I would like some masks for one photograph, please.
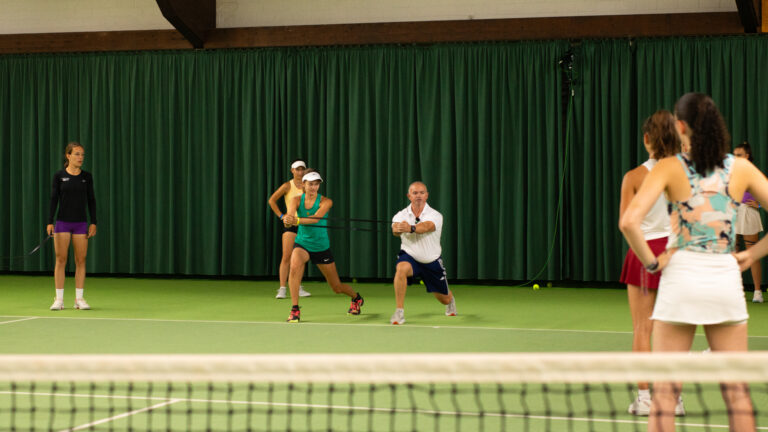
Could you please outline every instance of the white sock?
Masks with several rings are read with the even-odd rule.
[[[76,288],[76,299],[83,299],[83,295],[84,289],[82,288]]]
[[[63,300],[64,290],[65,289],[55,289],[56,293],[56,299],[59,300]]]
[[[281,286],[280,285],[279,289],[283,290],[287,288],[285,286]]]
[[[396,308],[396,312],[404,313],[404,308]]]
[[[650,391],[649,389],[639,389],[638,392],[638,398],[643,399],[649,399],[651,398]]]

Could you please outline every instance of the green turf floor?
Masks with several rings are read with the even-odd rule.
[[[313,297],[301,299],[302,323],[286,324],[291,301],[274,299],[276,283],[206,279],[88,278],[86,296],[93,311],[72,310],[74,291],[68,284],[64,311],[48,311],[53,298],[52,277],[0,276],[0,354],[136,353],[344,353],[629,351],[632,343],[631,322],[624,289],[573,288],[518,288],[498,286],[453,285],[459,316],[446,318],[443,307],[419,285],[410,287],[406,301],[406,325],[392,327],[388,320],[395,307],[391,284],[352,284],[366,299],[362,316],[346,316],[349,298],[334,294],[324,282],[305,282]],[[32,389],[10,389],[0,384],[0,430],[11,430],[10,415],[18,429],[67,430],[107,419],[93,430],[164,430],[170,425],[175,430],[470,430],[522,430],[625,431],[644,430],[645,420],[624,413],[633,393],[632,387],[614,386],[610,397],[600,388],[591,398],[598,411],[590,412],[566,389],[552,407],[539,395],[522,404],[519,396],[477,395],[460,386],[451,394],[430,399],[429,391],[398,391],[371,396],[361,387],[351,396],[338,389],[331,397],[319,390],[291,398],[281,392],[249,394],[242,388],[212,392],[207,387],[143,390],[126,399],[127,390],[76,386],[57,390],[55,398],[44,384]],[[718,389],[710,386],[702,395],[690,396],[686,402],[692,415],[680,419],[682,430],[718,430],[728,423],[722,414],[703,419],[692,414],[705,406],[723,409]],[[750,350],[768,350],[768,304],[750,304]],[[768,389],[752,392],[758,410],[768,404]],[[394,415],[393,407],[411,399],[421,402]],[[698,334],[693,350],[705,350],[706,340]],[[12,412],[3,410],[13,399],[19,408]],[[506,398],[504,411],[495,405]],[[432,410],[439,405],[442,415],[436,416]],[[711,429],[698,424],[717,424]],[[478,412],[491,413],[480,418]]]
[[[620,289],[545,288],[535,291],[529,288],[459,285],[451,286],[457,299],[458,317],[444,316],[444,307],[420,286],[410,286],[406,301],[406,325],[390,326],[389,318],[394,309],[393,289],[389,284],[352,284],[365,298],[362,316],[347,316],[349,298],[335,294],[325,283],[308,282],[304,285],[314,295],[301,299],[302,323],[285,324],[291,301],[274,299],[276,283],[266,282],[185,279],[108,278],[94,277],[87,280],[86,298],[94,309],[88,311],[72,310],[74,288],[65,290],[65,311],[48,311],[53,298],[52,278],[35,276],[0,276],[0,353],[266,353],[469,352],[588,351],[627,351],[631,349],[631,324],[625,291]],[[750,322],[750,350],[768,350],[768,304],[749,304]],[[706,349],[704,336],[697,336],[694,349]]]

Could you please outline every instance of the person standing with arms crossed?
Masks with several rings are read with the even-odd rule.
[[[442,261],[440,240],[443,222],[442,215],[427,204],[428,190],[424,182],[416,181],[409,186],[407,196],[411,204],[396,214],[392,220],[392,234],[401,238],[401,249],[398,255],[394,284],[396,309],[389,322],[394,325],[405,324],[404,305],[407,285],[415,283],[415,278],[420,278],[426,287],[427,292],[431,292],[440,303],[446,305],[445,312],[446,316],[456,316],[455,298],[448,286],[446,272]]]
[[[277,203],[280,198],[284,198],[286,210],[293,199],[303,194],[303,185],[302,178],[306,169],[306,162],[301,159],[297,159],[292,162],[291,167],[292,179],[282,184],[269,198],[268,203],[275,215],[282,221],[285,216],[281,211]],[[283,226],[282,241],[282,255],[279,270],[279,281],[280,285],[276,297],[278,299],[286,299],[287,285],[289,275],[291,254],[293,250],[294,244],[298,231],[298,227],[294,226]],[[312,294],[307,291],[301,285],[299,292],[299,297],[308,297]]]
[[[86,262],[88,239],[96,235],[97,229],[96,208],[93,181],[93,177],[89,172],[82,170],[85,152],[83,146],[76,142],[70,142],[65,149],[66,162],[63,169],[54,174],[50,201],[48,222],[46,233],[53,236],[56,259],[54,277],[56,296],[50,310],[64,310],[64,293],[65,275],[69,244],[73,245],[76,266],[75,277],[76,296],[74,304],[74,309],[89,310],[90,306],[83,297],[86,272]],[[90,226],[86,214],[86,207],[90,216]]]

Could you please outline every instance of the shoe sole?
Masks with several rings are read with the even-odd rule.
[[[302,297],[309,297],[313,294],[309,293],[301,294],[300,292],[299,296]]]
[[[455,316],[458,314],[454,313],[446,313],[446,316]]]
[[[64,310],[64,307],[60,307],[62,308],[50,308],[51,311],[57,311]]]

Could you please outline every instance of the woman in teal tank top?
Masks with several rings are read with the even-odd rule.
[[[620,227],[631,248],[649,272],[663,271],[652,318],[654,322],[652,332],[654,352],[689,352],[697,326],[702,325],[712,351],[747,351],[747,312],[740,273],[768,252],[768,236],[751,248],[733,256],[735,210],[747,190],[764,206],[768,203],[768,179],[746,159],[736,158],[729,154],[730,137],[721,114],[710,97],[699,93],[687,93],[675,104],[675,125],[683,147],[691,151],[661,160],[648,175],[621,219]],[[662,193],[666,194],[669,204],[671,232],[667,250],[656,258],[643,237],[640,225],[644,216]],[[681,383],[655,382],[648,427],[648,431],[673,431],[675,427],[674,410],[681,388]],[[722,392],[728,408],[731,431],[755,431],[755,420],[747,383],[723,383]]]
[[[308,169],[302,179],[305,193],[296,197],[289,203],[287,212],[283,219],[285,227],[298,226],[298,232],[291,257],[289,279],[289,286],[292,303],[292,308],[287,322],[298,323],[300,319],[299,298],[299,289],[307,261],[312,261],[319,269],[335,293],[343,293],[351,298],[351,303],[348,311],[348,315],[360,315],[364,299],[348,285],[340,281],[333,256],[330,249],[326,217],[333,204],[332,200],[319,194],[319,189],[323,179],[316,170]]]

